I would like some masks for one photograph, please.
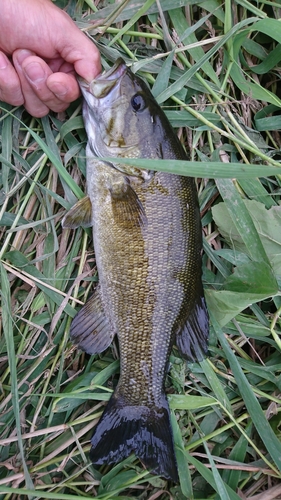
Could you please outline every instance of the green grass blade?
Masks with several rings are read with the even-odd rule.
[[[210,14],[204,16],[198,21],[194,25],[188,26],[188,24],[185,16],[181,9],[172,9],[169,13],[171,19],[173,23],[175,29],[177,33],[180,37],[180,41],[185,45],[197,43],[198,41],[195,34],[196,30],[202,26],[202,24],[209,20]],[[220,84],[219,80],[210,62],[208,61],[202,65],[202,69],[209,79],[219,88]],[[204,55],[204,51],[202,47],[198,46],[198,47],[191,48],[187,51],[192,57],[195,61],[199,61]]]
[[[211,453],[210,452],[206,443],[204,441],[204,447],[211,466],[212,471],[214,480],[215,482],[216,488],[215,488],[219,496],[220,500],[231,500],[232,496],[228,491],[225,484],[222,479],[217,469],[213,458]]]
[[[281,472],[281,444],[279,439],[274,433],[259,404],[258,401],[251,388],[248,381],[243,372],[236,357],[233,353],[219,325],[215,319],[211,317],[212,324],[227,358],[239,390],[254,424],[268,452],[278,468]]]
[[[126,31],[130,29],[131,26],[136,23],[141,16],[147,12],[153,3],[155,3],[155,0],[146,0],[145,2],[140,8],[132,17],[128,22],[128,23],[123,26],[120,30],[118,34],[112,39],[109,45],[110,46],[114,44]]]
[[[186,458],[185,454],[184,445],[179,426],[175,416],[174,412],[171,412],[171,423],[173,431],[174,440],[176,457],[178,466],[178,470],[180,482],[181,490],[184,496],[189,499],[194,498],[193,492],[192,481],[190,472]]]
[[[217,183],[219,190],[223,198],[229,213],[240,235],[244,242],[248,252],[248,255],[254,260],[258,262],[263,262],[271,266],[252,219],[241,196],[238,192],[232,180],[225,180],[219,179]]]
[[[2,311],[3,331],[5,338],[9,363],[11,384],[11,389],[13,409],[15,418],[17,435],[18,445],[25,478],[26,485],[28,489],[33,489],[34,487],[31,477],[29,473],[26,461],[21,433],[20,401],[19,397],[17,381],[17,368],[14,337],[11,302],[10,287],[6,270],[0,262],[1,286],[1,299]],[[34,498],[30,493],[28,498]]]
[[[3,160],[1,172],[2,174],[2,183],[4,191],[8,193],[8,177],[9,169],[8,167],[11,161],[12,145],[12,116],[8,116],[4,122],[2,128],[2,136],[1,140]]]
[[[200,471],[200,473],[204,478],[214,489],[219,494],[217,483],[218,479],[217,476],[215,479],[213,472],[208,469],[207,467],[194,457],[188,453],[186,451],[186,457],[189,463],[193,465],[194,466],[196,470]],[[225,485],[225,489],[230,500],[241,500],[241,497],[236,494],[229,486]]]
[[[233,411],[232,410],[231,404],[225,391],[222,384],[216,374],[210,362],[206,358],[200,362],[200,365],[213,391],[213,392],[223,408],[226,408],[230,415]]]
[[[78,199],[84,196],[84,194],[77,184],[68,173],[64,167],[61,161],[57,156],[57,154],[53,152],[41,138],[37,133],[36,133],[29,127],[20,120],[19,120],[21,124],[30,134],[46,155],[57,169],[62,178],[73,192]]]
[[[173,349],[166,384],[181,484],[175,485],[150,473],[133,454],[119,463],[94,466],[89,461],[90,440],[93,430],[120,377],[117,340],[104,352],[91,357],[77,350],[68,337],[71,319],[92,292],[98,279],[91,229],[66,230],[61,227],[61,217],[86,190],[85,132],[81,115],[82,101],[74,102],[62,113],[51,112],[43,119],[32,118],[23,107],[15,108],[0,102],[0,261],[6,273],[2,280],[2,307],[4,331],[0,320],[0,497],[4,499],[34,497],[66,500],[92,498],[107,500],[139,498],[236,500],[274,492],[281,479],[276,463],[280,454],[280,371],[281,251],[280,72],[280,2],[267,0],[259,3],[246,0],[150,0],[92,1],[58,0],[58,4],[100,49],[103,67],[108,70],[119,56],[152,87],[186,151],[190,161],[131,159],[118,159],[116,163],[195,177],[198,188],[204,236],[203,261],[203,278],[210,315],[223,325],[223,333],[211,325],[208,358],[200,363],[187,364]],[[23,466],[17,436],[19,425],[25,462]],[[25,465],[34,484],[26,482]],[[263,246],[271,266],[265,264]],[[15,400],[14,384],[19,392]]]
[[[228,179],[232,178],[241,179],[249,179],[255,177],[261,177],[273,175],[281,175],[281,167],[277,166],[248,164],[246,165],[234,162],[228,164],[221,162],[205,162],[178,160],[165,160],[161,159],[157,160],[143,159],[136,159],[114,158],[106,157],[101,159],[109,162],[135,166],[141,169],[145,169],[172,173],[178,175],[183,175],[193,177],[205,177],[211,179]]]
[[[165,91],[160,94],[157,98],[158,103],[161,103],[165,101],[177,92],[183,88],[191,77],[195,75],[199,69],[206,62],[231,38],[236,31],[249,24],[251,24],[257,19],[251,18],[240,22],[236,25],[226,34],[222,37],[220,41],[215,44],[204,56],[187,71],[174,83],[168,87]]]

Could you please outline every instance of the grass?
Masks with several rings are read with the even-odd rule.
[[[52,114],[41,120],[30,117],[22,108],[16,109],[2,103],[0,117],[1,150],[0,237],[2,322],[0,338],[0,500],[31,498],[75,499],[96,498],[102,500],[118,498],[161,499],[269,500],[281,497],[281,374],[280,355],[281,271],[280,64],[280,2],[237,0],[193,2],[174,0],[159,0],[111,2],[61,0],[56,3],[65,8],[88,35],[96,39],[106,68],[120,55],[148,81],[157,100],[163,107],[189,153],[189,162],[154,162],[153,167],[197,177],[204,235],[203,279],[211,318],[209,357],[199,364],[187,365],[173,349],[167,383],[181,484],[174,485],[145,471],[134,455],[114,466],[93,467],[89,462],[89,438],[118,377],[119,366],[116,346],[112,345],[105,353],[91,358],[77,351],[68,339],[69,326],[77,308],[86,301],[97,279],[91,230],[62,230],[61,221],[64,214],[85,191],[85,134],[81,117],[81,101],[73,103],[64,114]],[[143,167],[150,168],[149,161],[140,162]]]

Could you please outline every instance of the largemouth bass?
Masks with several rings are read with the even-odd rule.
[[[115,334],[118,335],[120,354],[120,380],[94,432],[90,456],[94,464],[112,463],[122,460],[132,452],[154,473],[177,482],[178,476],[170,422],[169,410],[164,388],[170,352],[174,341],[182,356],[189,361],[201,359],[207,351],[208,319],[201,278],[202,234],[196,187],[193,179],[168,173],[141,170],[116,162],[109,162],[108,158],[170,158],[186,159],[186,154],[165,115],[144,82],[127,68],[123,60],[119,59],[113,67],[90,83],[80,81],[84,102],[83,117],[88,138],[87,151],[87,185],[88,197],[78,203],[64,219],[64,226],[74,227],[82,223],[92,223],[94,243],[99,282],[94,294],[73,320],[70,335],[78,347],[91,354],[102,352],[109,346]],[[107,158],[103,161],[97,157]]]

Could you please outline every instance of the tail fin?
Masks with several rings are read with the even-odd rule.
[[[178,475],[175,455],[167,400],[164,394],[161,402],[161,406],[157,407],[137,406],[130,406],[124,403],[124,399],[113,394],[96,428],[91,441],[92,445],[90,457],[94,464],[113,463],[120,461],[128,456],[131,452],[135,452],[136,456],[141,460],[144,465],[154,473],[178,483]]]

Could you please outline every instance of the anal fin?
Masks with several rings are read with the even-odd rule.
[[[203,288],[197,299],[183,326],[176,335],[176,343],[182,357],[190,362],[201,361],[206,356],[208,348],[209,326],[209,318],[206,304],[203,291]]]
[[[113,332],[108,319],[105,314],[100,295],[100,287],[98,285],[93,295],[80,310],[74,318],[71,325],[70,334],[71,341],[77,345],[81,349],[90,354],[94,354],[102,352],[109,346],[112,341],[115,332]]]

